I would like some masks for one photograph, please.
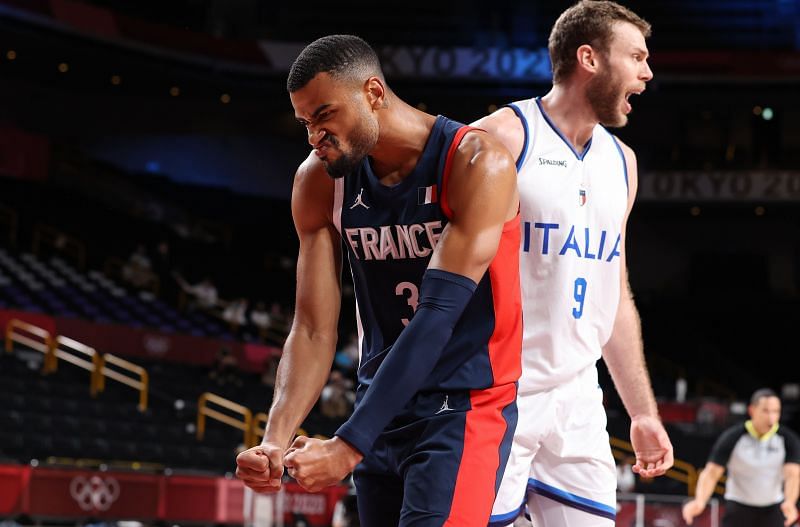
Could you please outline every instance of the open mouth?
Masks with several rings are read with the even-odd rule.
[[[630,101],[631,96],[638,95],[639,95],[645,90],[641,89],[636,89],[638,90],[633,90],[626,92],[624,96],[625,102],[625,106],[626,112],[631,112],[632,108]]]
[[[639,95],[645,90],[643,89],[634,89],[636,90],[631,90],[625,93],[625,99],[628,103],[630,98],[633,95]]]

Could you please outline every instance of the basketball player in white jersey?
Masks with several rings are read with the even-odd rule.
[[[473,124],[499,137],[517,160],[522,222],[521,278],[524,315],[523,372],[519,387],[519,420],[509,461],[492,514],[490,525],[510,525],[526,506],[536,527],[614,526],[616,510],[616,478],[595,362],[603,356],[631,420],[631,439],[637,459],[633,471],[646,478],[664,474],[673,464],[673,449],[659,416],[644,360],[639,318],[628,284],[625,253],[625,228],[637,188],[636,158],[633,152],[605,128],[625,126],[631,109],[629,96],[641,93],[652,76],[645,39],[651,34],[649,24],[626,8],[612,2],[583,0],[565,11],[555,23],[548,42],[553,69],[553,88],[543,97],[513,103]]]

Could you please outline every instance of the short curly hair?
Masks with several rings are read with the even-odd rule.
[[[553,81],[557,83],[566,79],[572,72],[577,64],[576,51],[581,45],[588,44],[602,51],[608,51],[613,33],[613,25],[618,22],[628,22],[637,27],[647,39],[652,33],[651,25],[632,11],[612,1],[602,0],[582,0],[561,14],[555,23],[549,37],[548,46],[553,72]]]
[[[372,76],[377,76],[383,79],[383,75],[379,59],[376,53],[368,43],[359,37],[352,35],[329,35],[316,40],[303,49],[292,65],[287,80],[287,89],[291,94],[301,89],[317,75],[324,72],[338,79],[351,79],[355,81],[362,81]]]

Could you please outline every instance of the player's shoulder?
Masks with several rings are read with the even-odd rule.
[[[472,123],[471,126],[484,130],[498,140],[511,153],[512,157],[516,157],[520,154],[525,141],[526,133],[525,126],[516,112],[510,106],[505,106],[486,116]]]
[[[636,166],[636,155],[634,150],[617,136],[610,131],[607,130],[613,141],[617,144],[625,159],[628,166]]]
[[[456,149],[454,163],[454,168],[459,165],[470,170],[476,170],[488,175],[498,170],[505,170],[514,166],[515,162],[506,148],[499,140],[489,133],[482,129],[474,129],[465,134]]]
[[[315,180],[322,179],[328,175],[321,160],[312,151],[308,155],[298,167],[295,174],[295,184],[300,183],[304,183]]]
[[[311,151],[307,157],[299,166],[295,174],[293,186],[293,197],[298,197],[302,198],[311,197],[321,197],[327,194],[332,195],[334,188],[334,181],[328,174],[322,161]]]
[[[327,173],[323,164],[312,151],[308,156],[299,166],[295,174],[292,192],[292,207],[298,227],[307,223],[313,226],[330,219],[330,214],[334,193],[334,181]]]
[[[485,130],[490,133],[496,135],[508,131],[506,130],[519,128],[520,132],[522,129],[522,124],[516,112],[509,106],[505,106],[471,123],[471,126]]]
[[[615,144],[621,154],[624,164],[625,176],[629,191],[629,206],[632,206],[634,200],[637,192],[639,179],[638,174],[638,165],[636,156],[634,150],[610,131],[606,130],[612,140]]]

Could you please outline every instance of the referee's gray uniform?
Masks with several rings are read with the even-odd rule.
[[[721,435],[713,446],[709,461],[727,468],[726,499],[725,512],[722,523],[723,527],[782,527],[784,518],[780,508],[783,498],[783,464],[788,463],[800,463],[800,438],[792,430],[779,426],[758,439],[755,434],[748,431],[746,424],[742,423],[728,429]]]

